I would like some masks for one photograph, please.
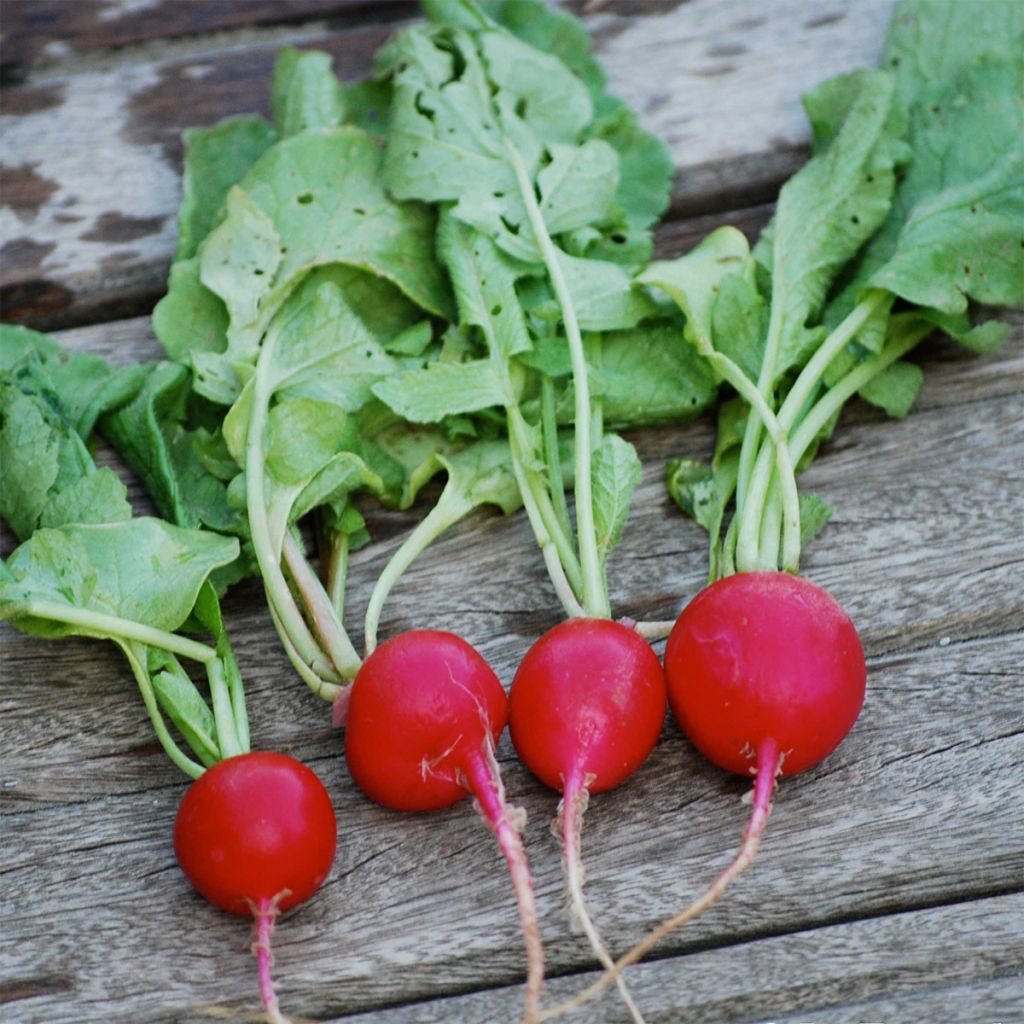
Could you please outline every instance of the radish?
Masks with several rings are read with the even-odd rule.
[[[722,578],[701,591],[682,612],[669,637],[664,660],[670,706],[684,733],[704,755],[723,769],[755,779],[753,807],[738,855],[697,900],[653,930],[590,986],[576,996],[546,1011],[543,1019],[553,1018],[580,1006],[619,978],[624,968],[642,958],[656,943],[721,899],[730,883],[754,861],[769,815],[777,777],[794,775],[817,765],[835,749],[851,729],[860,712],[865,695],[866,667],[860,639],[848,615],[828,592],[805,579],[780,572],[746,572]]]
[[[472,794],[480,812],[494,832],[513,880],[528,959],[526,1021],[538,1020],[540,992],[543,978],[543,956],[533,887],[520,832],[524,819],[523,811],[508,805],[493,749],[508,719],[508,701],[500,682],[483,657],[467,642],[450,632],[411,629],[383,643],[367,657],[352,684],[346,719],[345,756],[354,781],[368,797],[387,807],[402,811],[428,811],[447,807]]]
[[[301,762],[280,753],[252,752],[231,757],[206,770],[188,789],[178,809],[174,829],[174,849],[182,871],[201,895],[220,908],[234,914],[251,914],[254,918],[261,997],[269,1018],[277,1024],[284,1021],[273,987],[271,942],[277,914],[307,900],[323,883],[335,858],[336,822],[331,800],[319,778]]]
[[[646,760],[657,740],[665,718],[666,686],[660,662],[648,643],[631,626],[606,619],[574,618],[555,626],[536,642],[521,663],[510,690],[510,732],[518,754],[540,780],[563,794],[558,813],[563,840],[563,866],[572,908],[596,956],[607,969],[613,963],[588,913],[582,891],[584,879],[580,854],[580,832],[590,794],[619,786]],[[643,1019],[621,977],[617,979],[623,1000],[636,1022]]]

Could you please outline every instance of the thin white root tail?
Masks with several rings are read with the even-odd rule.
[[[546,1009],[540,1015],[539,1021],[553,1020],[582,1006],[619,979],[625,968],[639,960],[664,938],[712,906],[722,898],[730,884],[750,866],[756,856],[771,809],[771,801],[780,765],[777,744],[770,739],[762,742],[758,750],[757,773],[755,785],[753,811],[745,829],[740,849],[732,862],[715,880],[700,897],[675,916],[668,919],[652,931],[607,969],[599,979],[573,997]]]
[[[589,942],[595,956],[607,971],[614,971],[615,965],[600,935],[589,914],[582,889],[586,881],[580,851],[583,818],[589,802],[589,794],[586,781],[581,785],[579,779],[571,777],[566,783],[565,794],[559,808],[559,817],[563,840],[563,867],[572,915]],[[620,971],[614,978],[621,998],[635,1024],[647,1024],[634,1000]],[[545,1019],[546,1010],[541,1019]]]

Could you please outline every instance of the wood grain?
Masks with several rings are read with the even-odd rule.
[[[4,41],[0,72],[4,84],[20,84],[45,70],[62,72],[69,56],[131,46],[150,41],[204,35],[225,30],[279,25],[328,18],[335,24],[353,20],[388,20],[412,14],[416,6],[409,0],[235,0],[148,0],[144,3],[129,0],[6,0],[4,8]]]
[[[0,212],[0,304],[5,318],[55,326],[130,315],[147,309],[162,291],[176,234],[182,128],[211,123],[231,113],[265,110],[275,50],[285,41],[328,49],[346,80],[367,75],[373,52],[390,31],[384,24],[323,34],[300,27],[268,44],[230,47],[219,37],[215,49],[198,37],[186,56],[132,60],[129,53],[98,69],[37,79],[2,95],[5,184]],[[826,76],[877,62],[891,9],[890,0],[844,5],[835,0],[775,0],[769,17],[742,0],[691,0],[687,3],[644,6],[584,5],[583,9],[615,91],[637,107],[646,126],[668,142],[677,168],[674,209],[679,216],[767,201],[804,159],[808,131],[798,97]]]

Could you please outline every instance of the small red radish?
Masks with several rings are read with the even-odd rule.
[[[508,805],[493,750],[508,718],[508,701],[499,680],[482,656],[468,643],[452,633],[433,630],[412,630],[398,635],[376,648],[364,662],[352,685],[346,720],[345,755],[354,781],[366,795],[385,806],[402,811],[427,811],[446,807],[471,794],[475,796],[481,813],[493,830],[512,877],[528,959],[526,1020],[537,1020],[543,973],[543,956],[533,887],[520,832],[523,812]]]
[[[174,849],[184,875],[207,900],[230,913],[254,916],[256,937],[253,949],[257,956],[262,1000],[271,1021],[284,1022],[273,987],[271,943],[277,913],[306,901],[324,881],[334,860],[337,838],[336,820],[330,798],[318,777],[304,764],[280,753],[254,752],[231,757],[210,767],[189,787],[178,809],[174,829]]]
[[[608,986],[626,966],[639,960],[659,941],[721,899],[728,885],[754,861],[768,819],[777,777],[794,775],[818,764],[840,744],[859,716],[865,693],[866,669],[861,641],[848,615],[828,592],[801,577],[782,572],[754,571],[723,577],[700,592],[682,612],[669,637],[664,659],[671,708],[685,734],[710,760],[729,771],[755,778],[753,808],[738,855],[697,900],[653,930],[598,980],[575,997],[544,1012],[546,1020],[580,1006]]]
[[[572,907],[596,956],[605,967],[612,968],[612,961],[588,913],[582,891],[584,878],[580,854],[580,832],[590,794],[610,789],[626,781],[647,758],[659,737],[666,712],[666,686],[661,664],[647,641],[628,625],[601,618],[574,618],[556,625],[536,642],[520,664],[510,691],[510,733],[519,756],[542,782],[563,794],[558,814],[563,838],[563,866]],[[617,979],[622,997],[635,1021],[643,1020],[621,978]]]

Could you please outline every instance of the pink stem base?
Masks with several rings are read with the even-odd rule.
[[[527,956],[527,974],[524,1024],[532,1024],[540,1019],[540,997],[544,974],[544,960],[533,884],[519,827],[515,819],[522,817],[522,812],[508,805],[493,751],[488,748],[466,757],[465,770],[469,788],[476,797],[481,813],[494,832],[508,867],[514,887]]]
[[[539,1020],[551,1020],[581,1006],[615,982],[626,967],[639,960],[660,941],[721,899],[729,885],[752,863],[758,851],[771,809],[771,799],[775,788],[780,762],[777,743],[772,739],[766,739],[759,747],[752,813],[745,829],[741,846],[734,860],[694,902],[650,932],[597,980],[574,997],[543,1011]]]
[[[251,949],[257,960],[261,1000],[269,1020],[274,1024],[289,1024],[288,1020],[280,1011],[272,979],[272,940],[278,911],[277,906],[280,896],[270,899],[262,899],[253,905],[254,927],[254,941]]]

